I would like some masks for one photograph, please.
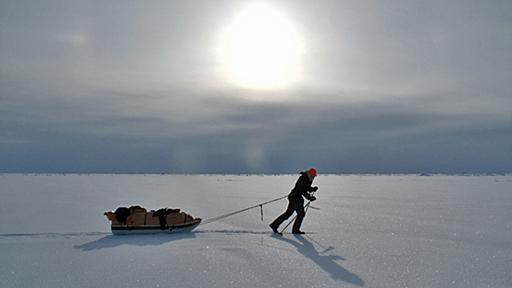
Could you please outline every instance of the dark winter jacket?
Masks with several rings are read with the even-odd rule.
[[[288,199],[291,200],[301,201],[303,200],[302,196],[309,200],[311,200],[311,196],[312,197],[309,193],[310,192],[316,191],[316,189],[315,188],[311,186],[312,182],[309,178],[307,174],[307,172],[300,172],[301,175],[297,181],[294,188],[292,190],[288,196]]]

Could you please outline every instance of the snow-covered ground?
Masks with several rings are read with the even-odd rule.
[[[264,207],[264,221],[261,222],[259,208],[220,221],[200,226],[193,232],[176,234],[113,236],[103,212],[117,207],[138,204],[148,208],[177,207],[203,220],[286,195],[299,175],[267,176],[198,175],[194,176],[155,175],[26,175],[0,174],[0,287],[306,287],[512,287],[512,176],[435,176],[427,177],[402,175],[382,176],[369,175],[321,176],[314,180],[319,187],[318,200],[308,212],[303,226],[306,236],[286,234],[282,237],[274,237],[266,226],[285,209],[287,202],[282,200]]]

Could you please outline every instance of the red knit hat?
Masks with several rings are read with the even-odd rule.
[[[313,177],[316,177],[317,175],[317,170],[315,168],[311,168],[308,170],[309,174]]]

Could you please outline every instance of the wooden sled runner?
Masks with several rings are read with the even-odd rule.
[[[172,209],[164,208],[154,211],[156,210],[147,211],[147,209],[139,206],[133,206],[129,207],[120,207],[115,210],[115,212],[110,211],[103,213],[111,222],[111,230],[113,234],[142,234],[165,233],[170,233],[191,231],[201,223],[201,218],[195,218],[179,209]]]

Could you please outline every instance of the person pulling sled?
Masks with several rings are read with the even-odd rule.
[[[312,168],[307,171],[302,172],[295,185],[288,196],[289,203],[287,208],[285,212],[278,217],[269,225],[274,233],[281,234],[278,230],[278,227],[285,221],[295,212],[298,213],[293,225],[292,232],[294,234],[306,234],[300,230],[302,222],[305,216],[304,205],[304,198],[314,202],[317,198],[310,193],[315,192],[319,189],[315,186],[311,186],[314,179],[317,175],[317,172],[315,168]]]

